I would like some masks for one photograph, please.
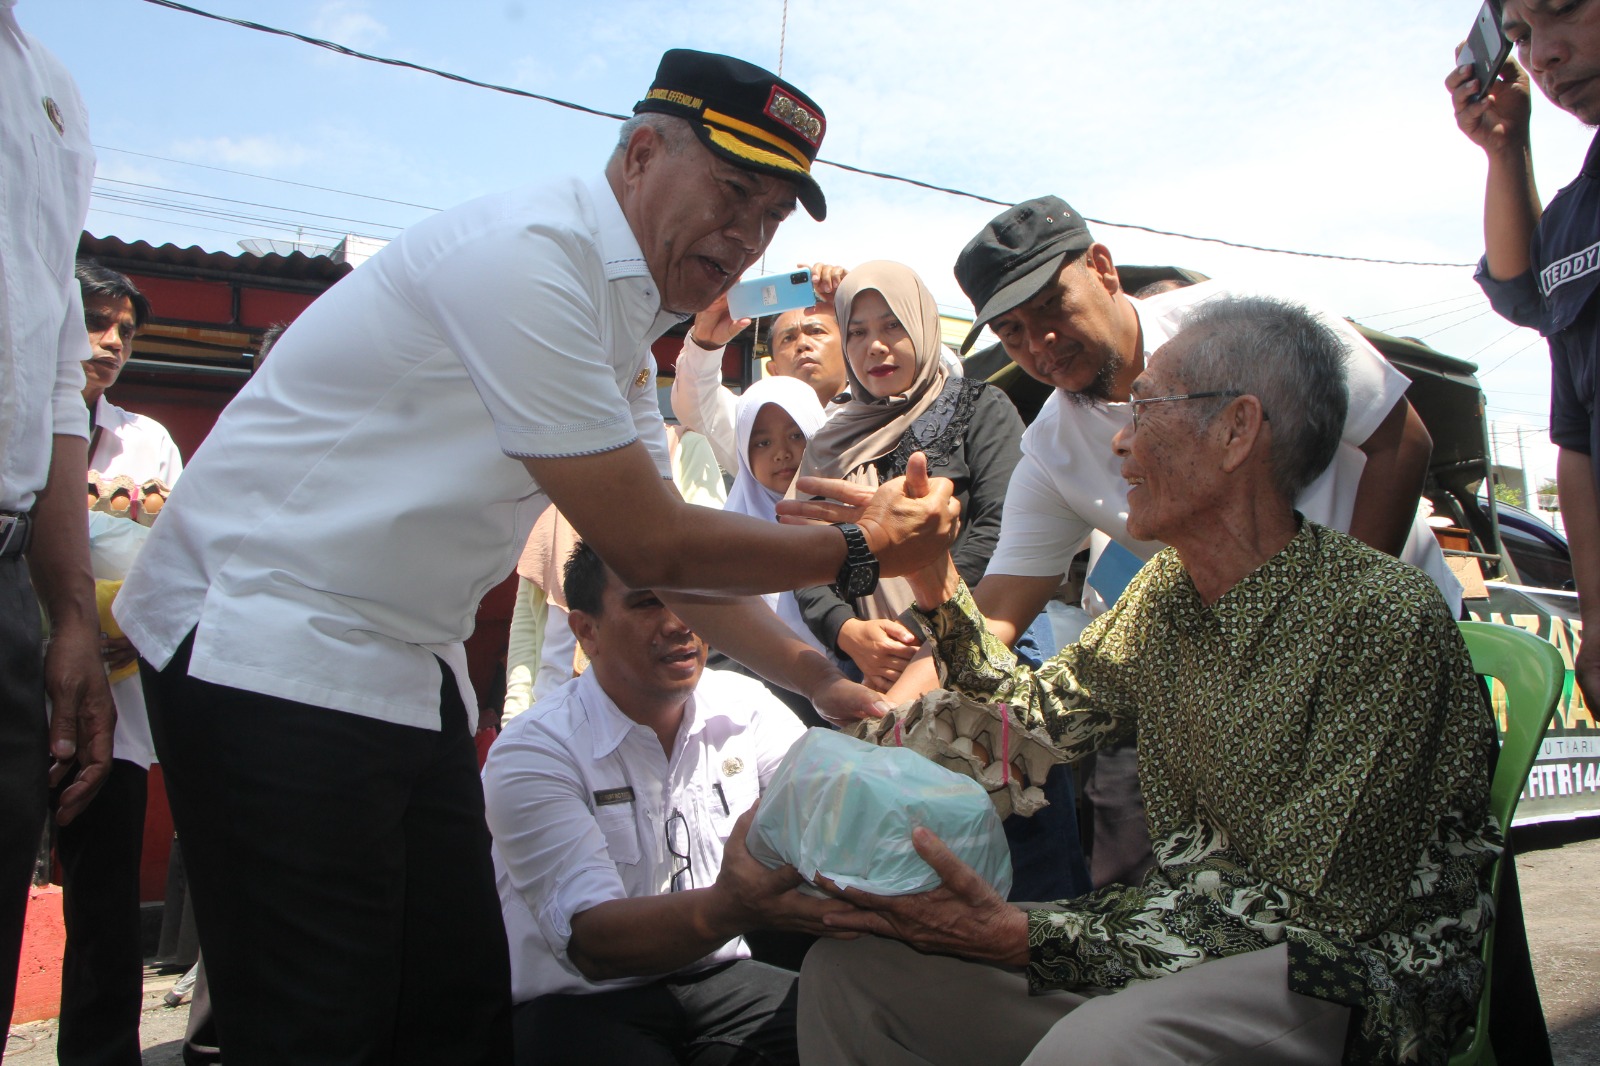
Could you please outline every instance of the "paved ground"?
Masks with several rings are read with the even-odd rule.
[[[1519,829],[1519,873],[1535,971],[1552,1039],[1556,1066],[1600,1066],[1600,818],[1577,823]],[[180,1050],[189,1007],[166,1008],[161,999],[179,975],[147,974],[146,1007],[142,1028],[145,1066],[181,1066]],[[4,1057],[7,1066],[44,1066],[55,1063],[55,1023],[45,1022],[13,1027]]]
[[[1557,1066],[1600,1066],[1600,891],[1600,819],[1589,818],[1579,822],[1518,829],[1518,869],[1532,957]]]

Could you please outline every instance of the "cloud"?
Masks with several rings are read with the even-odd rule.
[[[336,42],[358,50],[369,50],[389,37],[388,27],[369,13],[370,4],[364,0],[326,0],[313,17],[311,24],[311,35]]]
[[[281,137],[270,135],[225,136],[185,140],[173,143],[171,153],[179,158],[215,165],[255,171],[283,171],[302,164],[313,155],[302,143],[288,141]]]

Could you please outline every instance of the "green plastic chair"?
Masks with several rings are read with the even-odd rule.
[[[1521,629],[1494,623],[1463,621],[1459,625],[1476,673],[1499,681],[1506,697],[1506,725],[1491,786],[1490,807],[1502,827],[1508,832],[1520,797],[1563,688],[1567,670],[1561,654],[1551,643]],[[1457,1042],[1449,1066],[1495,1066],[1497,1061],[1489,1040],[1490,992],[1488,977],[1493,959],[1493,935],[1486,936],[1482,951],[1486,977],[1475,1022]],[[1498,903],[1502,863],[1497,861],[1491,875],[1492,893]]]

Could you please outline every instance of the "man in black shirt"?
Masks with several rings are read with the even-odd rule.
[[[1557,484],[1585,625],[1600,626],[1600,469],[1600,426],[1596,374],[1600,353],[1595,294],[1600,285],[1600,135],[1591,146],[1578,177],[1542,208],[1533,178],[1529,135],[1530,73],[1548,99],[1589,126],[1600,125],[1600,4],[1588,0],[1557,6],[1542,0],[1505,0],[1501,27],[1515,46],[1517,62],[1508,61],[1480,102],[1469,101],[1479,87],[1470,66],[1457,67],[1445,81],[1452,93],[1458,125],[1489,159],[1485,208],[1486,253],[1475,274],[1495,310],[1510,321],[1539,330],[1549,340],[1552,362],[1551,437],[1559,449]],[[1582,643],[1575,659],[1576,678],[1590,707],[1600,706],[1600,642]]]

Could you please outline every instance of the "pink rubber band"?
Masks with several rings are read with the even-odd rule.
[[[997,705],[1000,711],[1001,720],[1002,748],[1002,784],[1009,784],[1009,708],[1004,702]]]

